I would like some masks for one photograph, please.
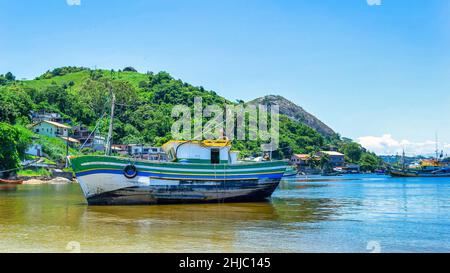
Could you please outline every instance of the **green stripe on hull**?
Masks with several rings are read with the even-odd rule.
[[[79,157],[71,158],[71,163],[73,168],[76,173],[99,169],[112,170],[122,170],[126,165],[133,164],[137,167],[138,171],[168,174],[172,173],[180,175],[212,175],[216,174],[229,175],[259,174],[284,172],[287,164],[285,161],[279,161],[257,162],[234,164],[197,164],[191,163],[187,164],[151,161],[137,161],[125,158],[101,156],[83,156]]]

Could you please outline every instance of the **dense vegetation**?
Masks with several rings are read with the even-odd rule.
[[[345,160],[350,163],[359,164],[362,171],[374,171],[383,164],[382,160],[377,156],[373,153],[369,152],[364,149],[358,144],[349,140],[344,139],[339,149],[341,152],[345,154]]]
[[[14,76],[11,72],[0,76],[0,121],[25,126],[30,123],[30,110],[36,111],[41,110],[56,112],[72,120],[73,124],[86,124],[92,129],[98,121],[100,130],[106,136],[108,121],[110,98],[110,92],[114,92],[116,99],[115,122],[113,139],[115,143],[139,143],[159,146],[171,138],[170,132],[173,121],[171,114],[172,106],[178,104],[193,105],[194,97],[202,97],[204,105],[215,104],[221,105],[242,103],[242,101],[231,102],[211,91],[206,90],[202,87],[197,87],[174,78],[166,72],[139,74],[133,67],[125,67],[123,71],[105,70],[93,70],[81,67],[64,67],[48,71],[34,80],[22,81],[16,81]],[[347,143],[338,136],[331,138],[325,138],[314,130],[303,124],[294,121],[284,116],[280,116],[280,149],[272,154],[277,158],[286,158],[295,153],[309,153],[323,149],[336,148],[343,151],[351,162],[369,164],[368,170],[376,167],[373,155],[365,152],[359,145],[352,143]],[[258,141],[234,141],[234,148],[241,150],[243,156],[260,154]],[[47,153],[55,160],[61,160],[57,147],[45,139],[40,141],[46,143]]]
[[[18,125],[14,126],[4,122],[0,122],[0,170],[8,170],[13,169],[19,167],[19,162],[25,158],[25,152],[27,148],[31,142],[32,133],[26,129]],[[0,173],[0,177],[3,175]]]

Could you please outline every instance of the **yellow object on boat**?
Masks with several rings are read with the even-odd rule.
[[[219,140],[202,140],[204,141],[196,140],[190,140],[192,141],[184,140],[171,140],[166,143],[162,145],[163,149],[164,149],[168,148],[170,144],[179,144],[188,143],[186,142],[197,144],[206,147],[226,147],[231,146],[231,141],[227,139],[221,139]]]
[[[222,140],[203,140],[201,144],[204,146],[211,147],[226,147],[231,145],[231,142],[228,140],[224,139]]]
[[[443,166],[443,164],[437,160],[435,159],[430,159],[428,160],[422,160],[420,164],[423,167],[439,167]]]

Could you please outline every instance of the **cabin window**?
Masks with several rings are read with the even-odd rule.
[[[219,164],[220,162],[220,150],[218,149],[213,148],[212,150],[211,148],[211,164]]]

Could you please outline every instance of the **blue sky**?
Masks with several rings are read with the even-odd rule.
[[[434,133],[438,131],[442,148],[450,154],[450,0],[381,0],[379,5],[369,5],[366,0],[294,0],[290,1],[240,0],[215,1],[201,0],[78,0],[56,0],[40,1],[18,0],[0,0],[0,73],[11,71],[19,78],[33,78],[52,68],[68,65],[118,69],[130,65],[141,71],[167,71],[177,78],[213,90],[229,99],[250,99],[266,94],[280,94],[293,101],[318,117],[344,136],[357,139],[367,147],[379,153],[394,153],[405,147],[409,153],[428,153],[434,149]]]

